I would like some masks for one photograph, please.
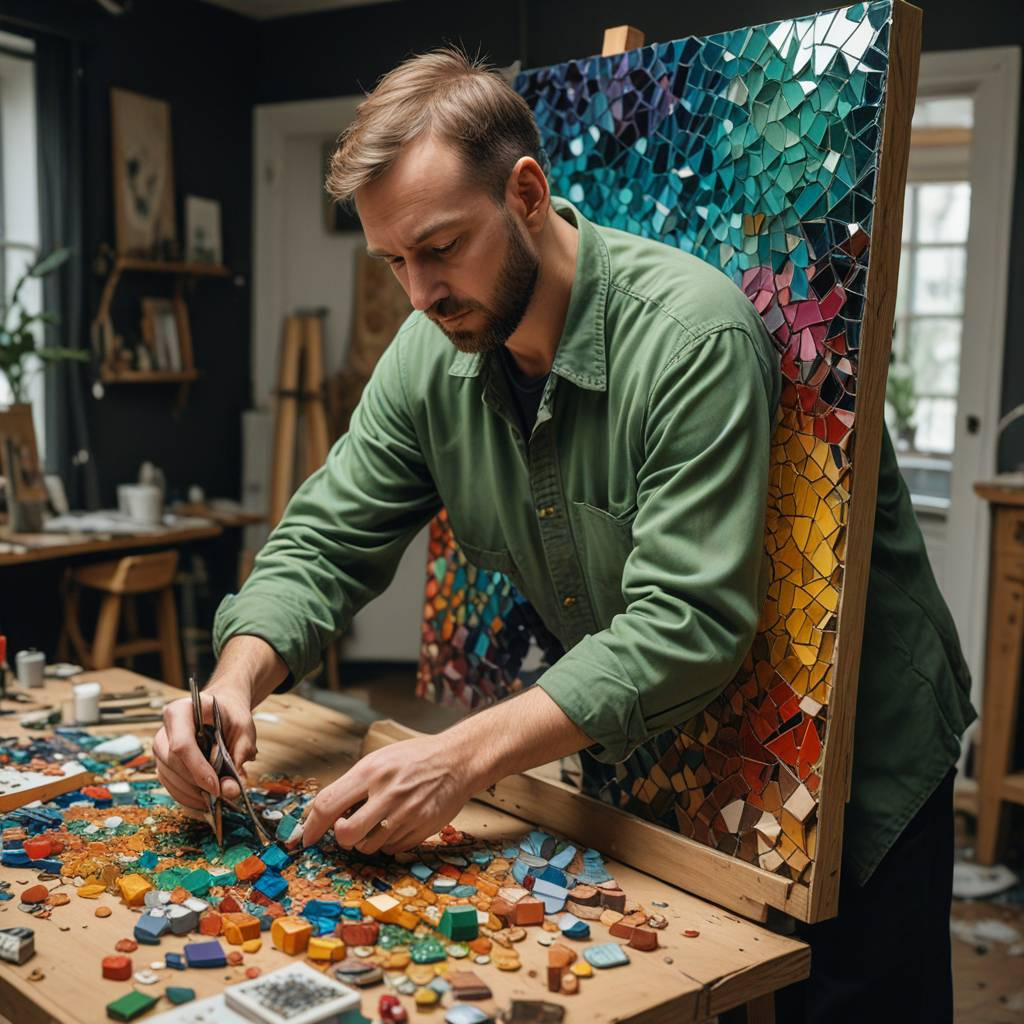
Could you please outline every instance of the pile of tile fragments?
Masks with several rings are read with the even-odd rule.
[[[402,1021],[406,1013],[394,994],[412,997],[418,1009],[441,1005],[450,1024],[478,1024],[491,1018],[474,1003],[492,997],[486,970],[516,971],[522,966],[517,944],[533,940],[548,948],[547,989],[571,996],[594,971],[629,964],[630,951],[653,952],[667,919],[634,903],[609,875],[599,853],[534,830],[512,845],[478,841],[448,825],[432,843],[396,857],[368,857],[338,848],[330,837],[306,850],[288,844],[317,788],[316,780],[264,779],[249,792],[275,844],[260,846],[243,817],[227,814],[224,847],[219,847],[207,826],[184,815],[156,781],[131,778],[124,765],[139,757],[126,747],[125,764],[89,763],[87,734],[0,743],[0,763],[33,763],[73,756],[103,774],[103,780],[40,805],[9,811],[2,817],[2,865],[33,872],[38,879],[16,893],[8,882],[0,891],[0,901],[18,900],[19,908],[37,919],[59,918],[59,908],[72,900],[114,895],[122,905],[97,904],[96,917],[124,914],[127,934],[97,967],[104,978],[139,985],[110,1003],[107,1014],[115,1020],[133,1020],[159,1003],[148,987],[165,983],[164,996],[172,1005],[195,997],[187,985],[166,985],[167,971],[235,966],[254,979],[261,968],[245,965],[245,956],[260,950],[268,933],[272,946],[358,989],[381,984],[390,991],[380,1001],[380,1019]],[[181,953],[169,952],[154,962],[141,951],[170,935],[191,937]],[[609,942],[590,942],[595,923],[607,930]]]

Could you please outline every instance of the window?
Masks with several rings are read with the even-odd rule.
[[[918,507],[941,509],[948,507],[955,435],[963,327],[964,291],[971,191],[968,162],[974,104],[970,97],[938,97],[919,100],[912,122],[911,155],[905,199],[902,246],[892,356],[885,412],[902,470]]]
[[[16,35],[0,32],[0,307],[5,313],[13,286],[26,267],[37,259],[40,237],[37,166],[35,73],[32,41]],[[32,403],[38,442],[42,454],[45,445],[43,414],[44,391],[41,373],[33,372],[29,377],[25,399]],[[42,296],[40,282],[30,279],[22,289],[21,297],[29,310],[38,311]],[[8,404],[12,398],[6,379],[0,374],[0,405]]]

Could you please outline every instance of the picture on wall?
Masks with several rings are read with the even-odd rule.
[[[43,471],[39,456],[31,407],[27,404],[17,404],[0,411],[0,465],[4,480],[4,493],[8,514],[8,526],[11,532],[38,532],[42,526],[42,516],[48,498]]]
[[[335,202],[322,186],[321,188],[325,228],[330,233],[355,232],[361,231],[361,225],[353,204],[342,204]],[[322,153],[323,172],[325,176],[329,168],[332,155],[337,148],[337,140],[331,139],[323,142]]]
[[[221,214],[220,203],[215,200],[188,195],[185,199],[185,257],[187,261],[219,265],[223,262],[221,228]]]
[[[167,102],[126,90],[111,89],[112,151],[114,200],[117,250],[120,255],[157,259],[174,259],[179,255],[175,219],[170,106]]]

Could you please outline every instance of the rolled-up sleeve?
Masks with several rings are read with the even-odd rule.
[[[218,608],[214,625],[214,649],[217,657],[232,635],[256,635],[269,643],[287,664],[293,680],[300,680],[316,666],[326,645],[347,626],[354,614],[388,585],[410,540],[441,506],[410,416],[399,335],[382,356],[352,417],[350,430],[334,444],[323,466],[300,486],[255,561],[253,571],[238,594],[228,595]]]
[[[643,434],[644,453],[637,479],[637,510],[633,525],[633,549],[625,562],[621,587],[627,607],[602,630],[586,636],[540,678],[538,684],[600,748],[590,750],[600,761],[621,762],[645,739],[686,721],[719,695],[737,671],[755,635],[767,580],[764,534],[769,473],[769,448],[778,387],[769,382],[764,345],[759,349],[744,327],[729,326],[683,344],[662,370],[649,397]]]

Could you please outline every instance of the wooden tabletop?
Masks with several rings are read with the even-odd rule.
[[[1006,474],[993,480],[976,482],[973,489],[979,496],[995,505],[1001,505],[1024,506],[1024,474]]]
[[[631,964],[582,979],[578,996],[549,994],[545,983],[547,950],[536,941],[536,928],[516,947],[524,967],[511,974],[490,965],[469,965],[492,989],[495,1002],[481,1008],[507,1005],[511,998],[557,1001],[568,1007],[567,1023],[603,1024],[611,1021],[699,1022],[808,976],[811,952],[805,944],[785,938],[608,858],[605,865],[628,895],[649,906],[659,900],[670,924],[658,934],[663,948],[649,954],[630,950]],[[108,894],[99,898],[114,909],[110,918],[95,918],[96,901],[71,898],[70,904],[55,908],[50,920],[35,920],[17,910],[17,892],[36,879],[30,870],[0,867],[0,878],[10,881],[16,898],[0,905],[0,927],[27,925],[35,929],[36,955],[21,967],[0,962],[0,1013],[19,1024],[56,1021],[90,1024],[105,1019],[105,1005],[129,990],[131,984],[101,979],[100,958],[113,954],[117,939],[130,935],[134,915]],[[279,772],[331,782],[357,758],[363,728],[343,714],[287,694],[269,697],[259,709],[274,720],[257,719],[259,755],[250,775]],[[482,838],[516,840],[532,827],[527,821],[473,801],[454,824]],[[192,987],[200,999],[244,978],[243,967],[220,970],[160,971],[161,983],[140,990],[157,996],[170,984]],[[155,693],[178,699],[182,692],[119,668],[83,674],[74,680],[97,679],[106,690],[126,691],[143,682]],[[166,936],[158,947],[141,946],[133,956],[136,971],[196,938]],[[265,935],[263,949],[245,957],[245,966],[256,964],[268,972],[293,960],[274,948]],[[37,694],[42,702],[59,705],[70,697],[70,683],[49,680]],[[443,1011],[418,1011],[410,998],[402,997],[412,1022],[441,1020]],[[363,994],[363,1013],[374,1020],[383,986],[376,986]],[[20,734],[16,716],[0,719],[0,736]],[[149,723],[130,729],[143,740],[151,738],[160,723]],[[591,942],[610,941],[603,925],[593,921]],[[127,732],[126,726],[96,726],[101,733]],[[682,929],[699,929],[698,938],[684,938]],[[46,975],[40,982],[27,980],[34,969]],[[147,1017],[171,1008],[165,999]]]
[[[5,528],[0,528],[0,545],[16,545],[18,550],[0,550],[0,568],[42,561],[129,550],[173,546],[189,542],[219,537],[223,532],[222,526],[212,521],[203,525],[169,526],[127,535],[116,535],[85,533],[38,533],[34,534],[12,533]]]

